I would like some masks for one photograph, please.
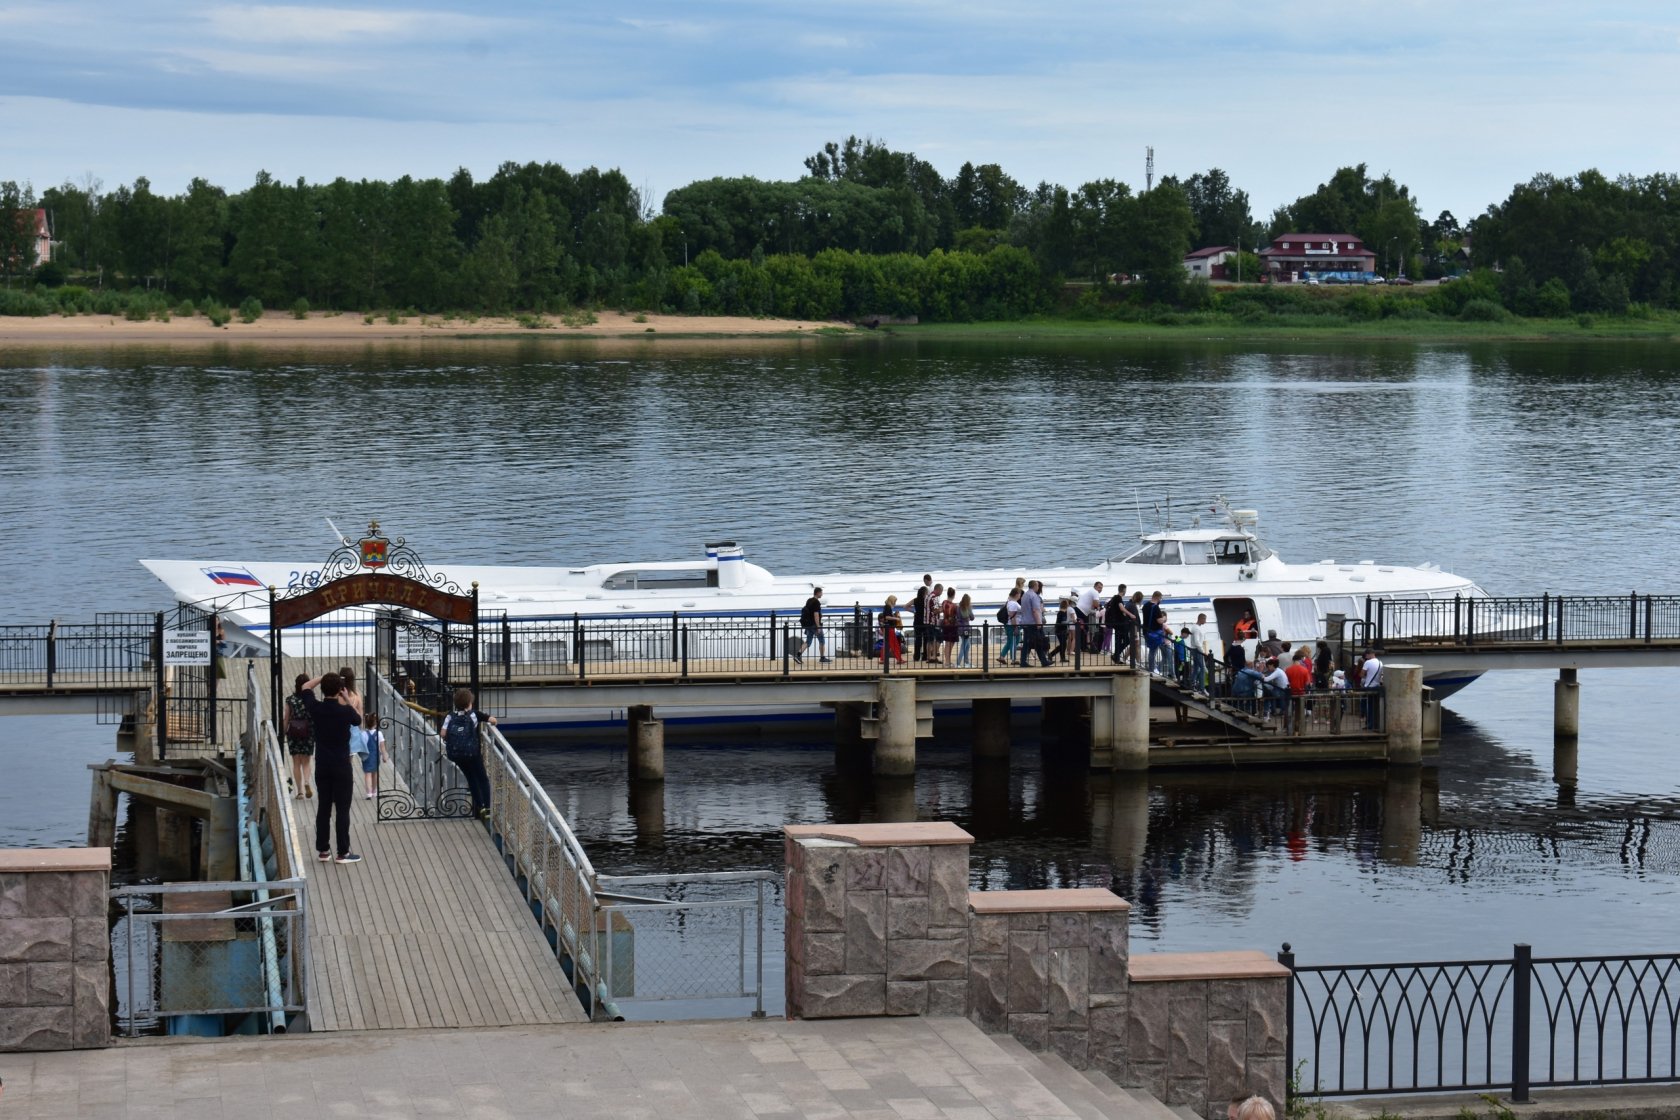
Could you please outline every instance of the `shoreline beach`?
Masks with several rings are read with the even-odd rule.
[[[270,344],[284,346],[330,346],[388,342],[572,340],[652,341],[658,339],[795,338],[856,331],[844,322],[717,316],[697,316],[600,311],[593,322],[576,328],[565,325],[560,316],[542,316],[547,325],[533,328],[510,316],[481,316],[470,320],[439,315],[413,315],[393,324],[381,315],[369,323],[358,313],[312,312],[300,320],[285,312],[269,312],[248,325],[236,318],[222,328],[201,317],[135,321],[112,315],[0,317],[0,347],[100,347],[109,346]]]

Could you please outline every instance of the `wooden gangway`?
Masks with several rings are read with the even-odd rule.
[[[375,805],[358,794],[352,808],[351,846],[365,858],[358,864],[317,863],[311,856],[317,799],[291,800],[292,816],[303,848],[308,885],[308,998],[312,1031],[533,1025],[586,1022],[586,1017],[541,930],[479,821],[466,818],[376,822]]]

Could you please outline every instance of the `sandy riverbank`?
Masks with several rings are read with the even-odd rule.
[[[252,344],[290,346],[330,346],[409,341],[568,339],[654,340],[659,339],[796,338],[824,332],[848,332],[855,329],[846,323],[759,318],[690,316],[601,311],[593,324],[568,328],[558,316],[543,316],[546,326],[532,329],[513,318],[480,317],[473,321],[439,316],[415,316],[393,324],[381,315],[368,324],[360,314],[315,312],[300,320],[287,313],[270,312],[249,325],[236,319],[218,329],[202,316],[138,322],[107,315],[0,317],[0,347],[52,347],[157,345]]]

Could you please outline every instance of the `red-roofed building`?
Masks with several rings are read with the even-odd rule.
[[[33,211],[33,236],[35,243],[35,261],[36,267],[51,260],[52,243],[47,211],[43,208],[38,208]]]
[[[1375,272],[1376,256],[1356,236],[1339,233],[1284,233],[1273,239],[1272,244],[1260,252],[1266,276],[1273,281],[1294,282],[1307,273],[1338,272]]]
[[[1183,265],[1190,276],[1214,280],[1222,280],[1227,278],[1227,261],[1237,251],[1229,246],[1215,246],[1196,250],[1183,257]]]

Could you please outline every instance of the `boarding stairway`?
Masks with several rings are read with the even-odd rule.
[[[1170,678],[1150,676],[1150,690],[1152,702],[1173,705],[1235,730],[1246,736],[1255,737],[1278,734],[1278,730],[1275,724],[1224,699],[1195,691]]]

